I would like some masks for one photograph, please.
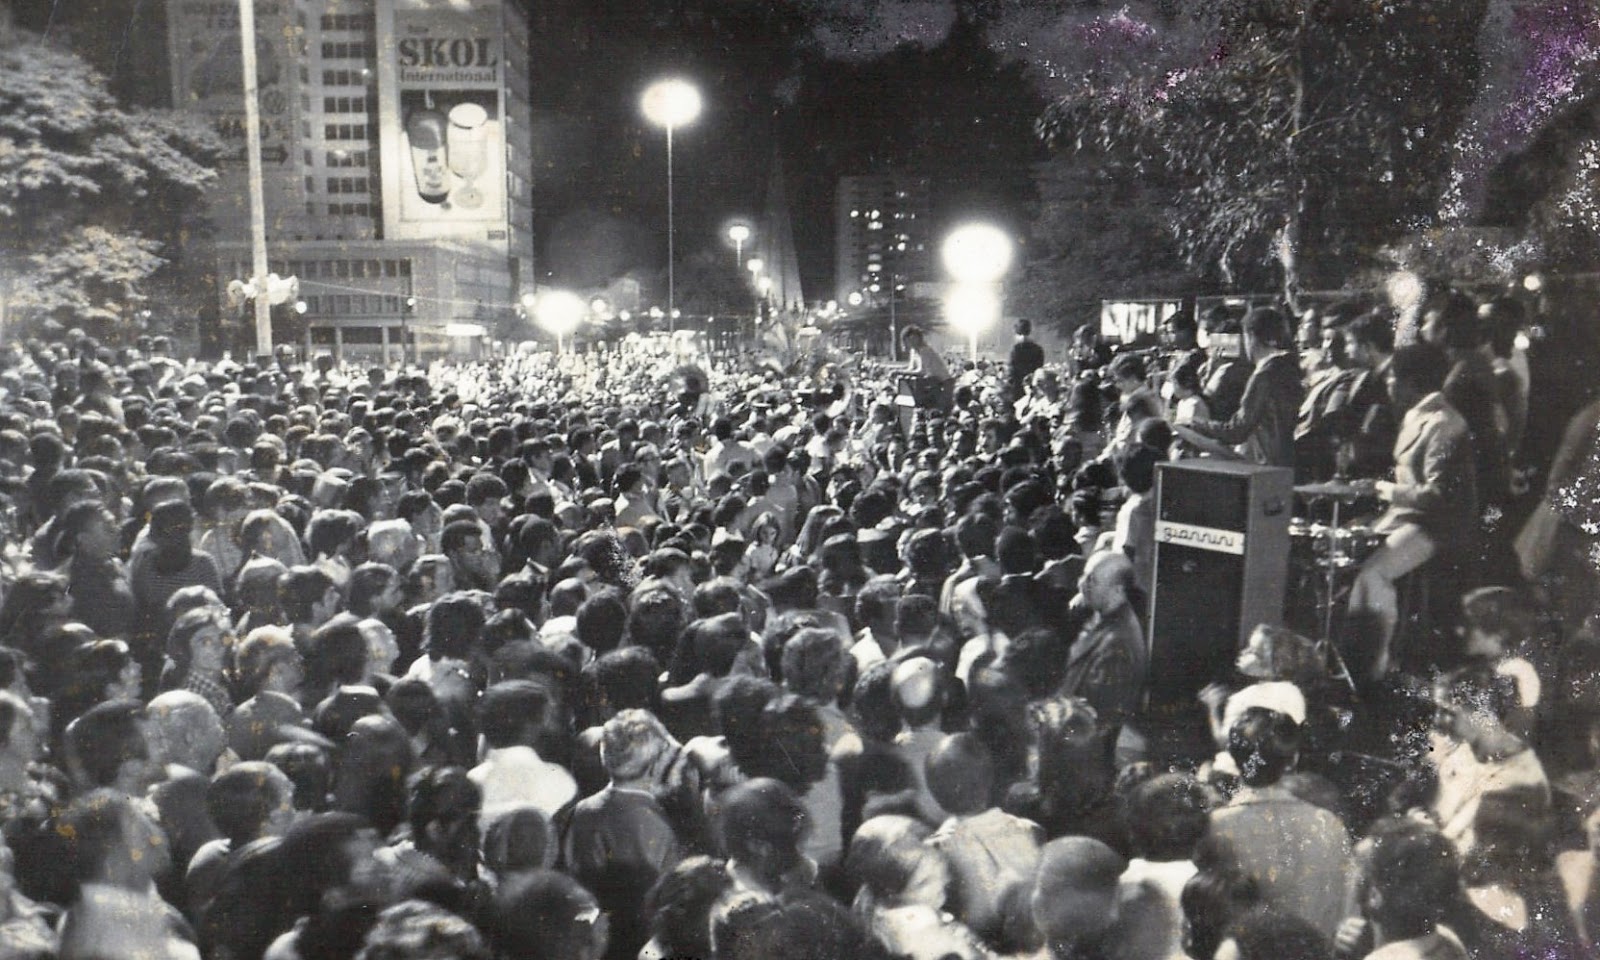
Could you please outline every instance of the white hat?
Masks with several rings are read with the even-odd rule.
[[[1228,731],[1245,711],[1253,707],[1260,707],[1286,715],[1297,724],[1304,724],[1307,714],[1307,704],[1303,693],[1295,684],[1283,681],[1269,681],[1254,684],[1234,693],[1227,701],[1224,709],[1223,728]]]

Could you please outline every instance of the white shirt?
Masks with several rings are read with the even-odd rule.
[[[519,745],[503,748],[491,748],[486,752],[483,762],[468,772],[469,779],[479,786],[483,795],[480,822],[486,824],[518,807],[533,806],[551,819],[576,798],[577,786],[570,774],[559,765],[543,761],[532,747]]]

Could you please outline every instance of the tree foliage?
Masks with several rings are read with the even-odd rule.
[[[1436,213],[1448,165],[1448,145],[1473,91],[1473,44],[1486,0],[1424,0],[1399,4],[1339,0],[1195,0],[1184,5],[1176,30],[1197,31],[1206,43],[1174,45],[1175,55],[1163,56],[1160,44],[1143,70],[1126,76],[1091,75],[1044,113],[1039,130],[1057,150],[1107,155],[1136,175],[1158,174],[1175,185],[1166,214],[1183,255],[1196,269],[1230,286],[1263,288],[1281,283],[1290,291],[1336,281],[1387,241]],[[1157,28],[1132,22],[1107,33],[1105,42],[1124,41],[1128,30]]]
[[[215,175],[208,164],[221,145],[206,128],[176,113],[120,110],[98,76],[78,57],[23,31],[0,35],[0,294],[11,311],[77,324],[111,325],[137,303],[138,287],[165,263],[158,254],[186,223],[184,215]]]
[[[1056,327],[1063,335],[1098,316],[1100,300],[1193,294],[1202,280],[1185,262],[1165,216],[1177,199],[1173,183],[1151,171],[1140,174],[1101,151],[1060,151],[1037,167],[1038,212],[1030,228],[1027,259],[1021,279],[1014,287],[1012,309],[1019,314]]]
[[[1513,78],[1515,96],[1499,108],[1481,139],[1501,153],[1484,178],[1485,194],[1478,220],[1485,226],[1515,230],[1528,238],[1523,265],[1590,271],[1600,262],[1600,106],[1600,7],[1591,0],[1545,0],[1517,8],[1511,31],[1524,46],[1525,56]]]

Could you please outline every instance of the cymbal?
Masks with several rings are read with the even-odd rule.
[[[1331,481],[1327,482],[1298,485],[1294,487],[1295,493],[1301,496],[1344,499],[1356,499],[1369,494],[1362,488],[1355,484]]]

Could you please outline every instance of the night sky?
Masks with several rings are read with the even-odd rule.
[[[774,157],[782,157],[794,183],[789,190],[806,286],[815,298],[830,289],[832,260],[831,188],[803,154],[814,145],[793,123],[792,110],[811,85],[827,84],[827,63],[862,64],[905,45],[936,47],[958,18],[955,0],[794,0],[803,22],[803,34],[782,36],[769,58],[759,42],[710,42],[682,12],[696,3],[654,2],[644,6],[669,12],[641,30],[623,0],[525,0],[533,28],[537,213],[541,280],[591,284],[626,270],[649,271],[664,262],[664,146],[662,134],[639,117],[638,92],[653,75],[680,71],[699,82],[707,105],[700,122],[678,134],[679,243],[681,256],[722,243],[722,227],[730,217],[760,215]],[[164,0],[17,0],[17,24],[65,41],[111,79],[113,90],[126,101],[161,105],[167,92]],[[1049,86],[1053,63],[1049,38],[1066,35],[1058,27],[1078,4],[1043,0],[992,24],[989,36],[1005,55],[1031,61],[1041,90]],[[824,175],[874,172],[861,169],[829,170]]]

